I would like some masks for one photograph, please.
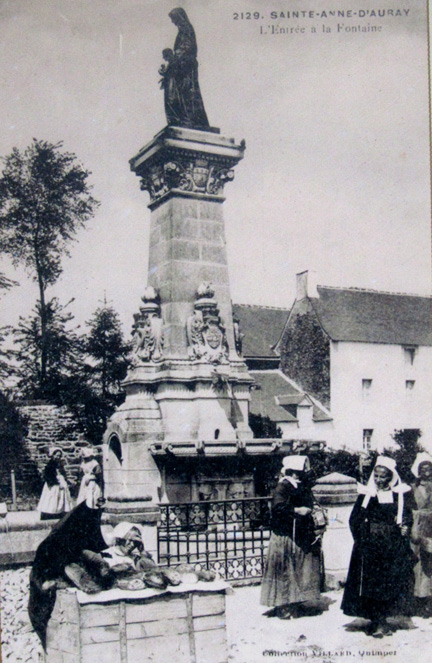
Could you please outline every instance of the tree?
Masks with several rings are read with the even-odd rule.
[[[9,501],[11,496],[10,477],[11,470],[15,470],[16,481],[21,483],[20,494],[27,491],[31,494],[40,492],[40,480],[36,464],[31,458],[25,444],[25,438],[28,432],[27,421],[15,404],[5,393],[0,392],[0,476],[1,480],[0,491],[0,499]]]
[[[420,429],[403,429],[399,430],[395,430],[392,437],[397,446],[396,448],[389,448],[384,450],[384,454],[392,457],[396,461],[398,470],[403,481],[410,483],[414,477],[411,472],[411,468],[418,453],[425,451],[422,446],[420,440],[422,434]]]
[[[105,303],[103,307],[99,307],[87,323],[89,331],[85,344],[85,348],[92,361],[90,369],[93,379],[93,384],[100,395],[104,398],[109,398],[119,393],[120,389],[120,384],[126,375],[128,361],[127,357],[131,349],[130,345],[124,341],[121,325],[117,312]]]
[[[2,272],[0,272],[0,290],[8,290],[15,286],[19,285],[19,283],[9,278]]]
[[[66,309],[73,300],[64,305],[60,304],[56,297],[45,303],[44,380],[41,376],[42,370],[42,319],[39,301],[32,314],[27,318],[20,317],[18,326],[11,332],[16,346],[12,352],[14,360],[9,367],[9,375],[16,379],[16,387],[20,396],[27,399],[44,399],[62,404],[69,399],[66,393],[70,389],[79,375],[81,381],[82,367],[84,360],[82,341],[76,332],[76,328],[72,328],[73,315]]]
[[[252,431],[255,438],[282,438],[282,431],[279,426],[268,417],[263,415],[250,413],[249,416],[249,425]]]
[[[121,383],[126,375],[128,364],[127,357],[132,347],[124,339],[119,318],[115,310],[105,302],[103,306],[98,308],[87,323],[89,331],[84,342],[84,347],[87,354],[86,375],[90,391],[85,404],[87,425],[93,441],[100,441],[108,419],[124,398],[121,388]]]
[[[76,233],[93,215],[99,204],[90,193],[92,188],[87,181],[90,174],[78,161],[75,154],[61,151],[62,143],[52,144],[47,141],[34,140],[22,153],[15,147],[11,154],[3,159],[4,167],[0,181],[0,230],[2,234],[2,251],[11,256],[14,265],[23,265],[38,284],[39,296],[37,311],[40,318],[40,358],[39,375],[41,392],[45,391],[49,348],[47,330],[50,304],[46,302],[46,289],[57,281],[62,271],[61,260],[64,255],[69,255],[68,246],[76,237]]]

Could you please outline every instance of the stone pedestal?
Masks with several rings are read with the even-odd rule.
[[[319,479],[313,488],[313,492],[319,503],[327,509],[328,513],[329,524],[323,538],[323,548],[326,577],[326,584],[329,589],[339,588],[341,583],[345,582],[351,555],[353,541],[349,527],[349,519],[354,503],[357,498],[357,483],[354,478],[338,473],[331,473]]]
[[[167,445],[192,441],[196,445],[216,440],[230,442],[250,440],[253,436],[248,424],[249,388],[253,381],[239,352],[240,346],[233,323],[222,209],[224,186],[234,178],[233,168],[243,157],[245,146],[218,134],[168,126],[161,132],[130,161],[131,169],[141,180],[141,188],[149,192],[151,216],[148,287],[144,290],[143,303],[135,317],[131,366],[125,381],[126,401],[111,418],[105,435],[104,470],[108,512],[119,517],[127,512],[150,521],[156,512],[155,505],[160,497],[160,474],[150,450],[155,443]]]

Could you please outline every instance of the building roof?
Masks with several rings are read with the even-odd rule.
[[[256,382],[256,388],[251,390],[250,411],[252,414],[266,416],[276,423],[281,422],[294,422],[298,419],[290,413],[282,404],[300,403],[305,397],[311,402],[313,409],[313,421],[331,421],[332,418],[330,414],[318,401],[302,390],[290,379],[279,370],[258,370],[249,372]]]
[[[271,358],[276,359],[278,355],[273,349],[277,342],[283,329],[289,314],[289,309],[260,306],[233,304],[233,314],[239,318],[240,324],[240,331],[243,335],[243,354],[245,358]]]
[[[423,296],[399,294],[352,288],[346,289],[322,286],[317,286],[319,297],[309,298],[324,330],[332,340],[409,345],[432,345],[432,298]]]

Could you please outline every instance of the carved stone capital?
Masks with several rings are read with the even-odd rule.
[[[159,134],[130,161],[131,168],[141,180],[141,189],[148,191],[151,199],[150,207],[153,208],[171,195],[204,198],[208,200],[223,200],[224,185],[234,179],[233,168],[243,156],[245,146],[243,141],[240,145],[235,145],[233,140],[215,134],[176,127],[168,126]]]
[[[207,197],[218,197],[222,195],[225,183],[234,180],[234,171],[231,169],[213,165],[206,159],[197,159],[193,160],[185,158],[163,164],[154,164],[141,178],[141,189],[149,192],[152,204],[157,202],[168,193],[174,191],[185,193],[203,194]]]

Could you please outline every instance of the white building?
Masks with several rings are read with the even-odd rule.
[[[306,440],[312,442],[326,442],[327,446],[332,446],[333,438],[333,423],[331,415],[327,408],[309,393],[305,392],[302,388],[280,370],[280,357],[275,347],[288,318],[289,309],[235,304],[233,308],[234,318],[239,321],[242,340],[242,353],[255,383],[251,390],[250,409],[251,416],[268,419],[280,429],[284,440]]]
[[[280,354],[281,369],[302,389],[327,407],[331,413],[334,428],[329,445],[338,448],[346,447],[353,450],[382,449],[393,444],[392,436],[396,430],[422,431],[421,444],[432,453],[432,299],[428,297],[349,288],[338,288],[312,285],[307,271],[297,275],[297,296],[275,350]]]

